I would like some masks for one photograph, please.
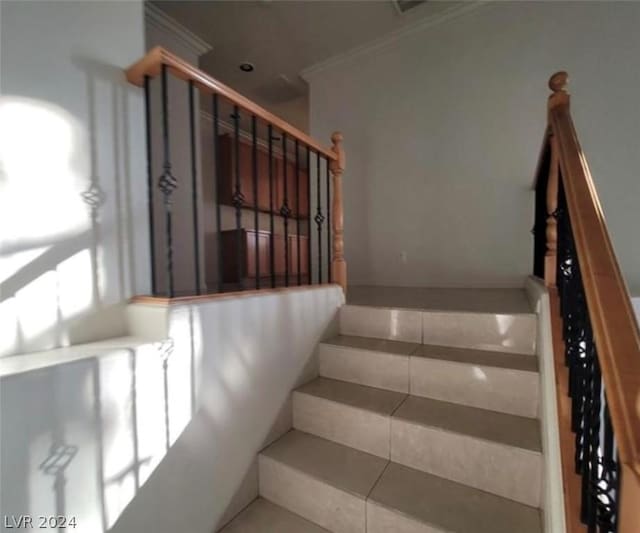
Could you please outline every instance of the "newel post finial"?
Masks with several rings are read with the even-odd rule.
[[[341,285],[346,295],[347,281],[347,269],[344,257],[343,203],[342,196],[342,177],[345,167],[345,153],[342,145],[343,137],[342,133],[336,131],[331,135],[332,145],[331,149],[337,157],[330,162],[330,170],[332,175],[333,187],[332,220],[333,239],[332,244],[333,249],[331,271],[332,281]]]
[[[567,91],[569,76],[566,71],[558,71],[551,76],[548,83],[549,88],[551,89],[552,93],[549,97],[548,107],[551,109],[561,105],[569,106],[569,95]]]

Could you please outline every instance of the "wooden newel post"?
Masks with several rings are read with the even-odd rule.
[[[345,166],[345,154],[342,145],[343,137],[340,132],[334,132],[331,137],[332,143],[332,150],[336,155],[336,159],[331,161],[330,165],[330,169],[332,176],[333,192],[332,215],[331,213],[333,235],[332,248],[332,262],[331,269],[332,281],[341,285],[346,295],[347,283],[347,266],[344,257],[343,203],[342,196],[342,176]]]
[[[568,109],[569,101],[569,96],[565,89],[568,81],[568,73],[561,71],[552,75],[549,81],[549,88],[553,91],[549,98],[548,105],[548,119],[550,131],[549,138],[551,152],[549,174],[547,183],[546,204],[546,247],[544,273],[545,284],[549,287],[556,287],[557,247],[557,217],[559,182],[560,177],[559,156],[557,139],[552,130],[552,113],[561,107]]]

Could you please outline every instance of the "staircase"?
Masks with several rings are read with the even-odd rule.
[[[293,391],[293,429],[259,454],[259,497],[221,531],[228,533],[406,532],[497,533],[541,533],[542,454],[539,421],[539,375],[535,352],[536,316],[528,311],[499,313],[431,310],[349,304],[340,309],[340,335],[319,345],[319,377]]]

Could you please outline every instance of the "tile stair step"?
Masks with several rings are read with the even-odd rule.
[[[391,415],[400,405],[405,398],[406,394],[320,377],[297,389],[293,394],[293,425],[296,429],[388,459],[390,454],[389,445],[390,441]]]
[[[539,381],[537,358],[521,354],[445,346],[439,346],[346,335],[340,335],[319,344],[319,368],[321,376],[359,384],[443,400],[522,416],[537,417],[539,408]]]
[[[365,503],[368,495],[387,464],[387,460],[293,429],[261,452],[259,456],[259,492],[262,497],[334,533],[350,533],[356,531],[365,531]]]
[[[219,533],[330,533],[325,529],[320,527],[289,511],[262,498],[257,498],[227,525]]]
[[[542,463],[540,430],[538,420],[410,395],[394,413],[391,424],[391,460],[398,463],[535,507],[540,505]]]

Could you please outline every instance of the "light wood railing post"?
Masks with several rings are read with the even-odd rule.
[[[347,267],[344,255],[343,209],[342,190],[342,176],[345,166],[345,153],[342,145],[343,137],[340,132],[334,132],[331,138],[332,142],[331,150],[335,153],[336,158],[330,162],[330,169],[333,180],[332,227],[333,232],[332,269],[331,273],[333,282],[341,285],[346,295],[347,285]]]
[[[556,287],[557,249],[557,211],[558,205],[559,175],[560,167],[557,140],[552,130],[549,134],[550,149],[551,153],[546,195],[546,208],[547,212],[546,225],[546,247],[544,273],[545,284],[549,287]],[[549,113],[558,106],[569,106],[569,96],[566,90],[568,76],[567,72],[562,71],[553,75],[549,81],[549,87],[552,91],[548,103],[548,109]]]

